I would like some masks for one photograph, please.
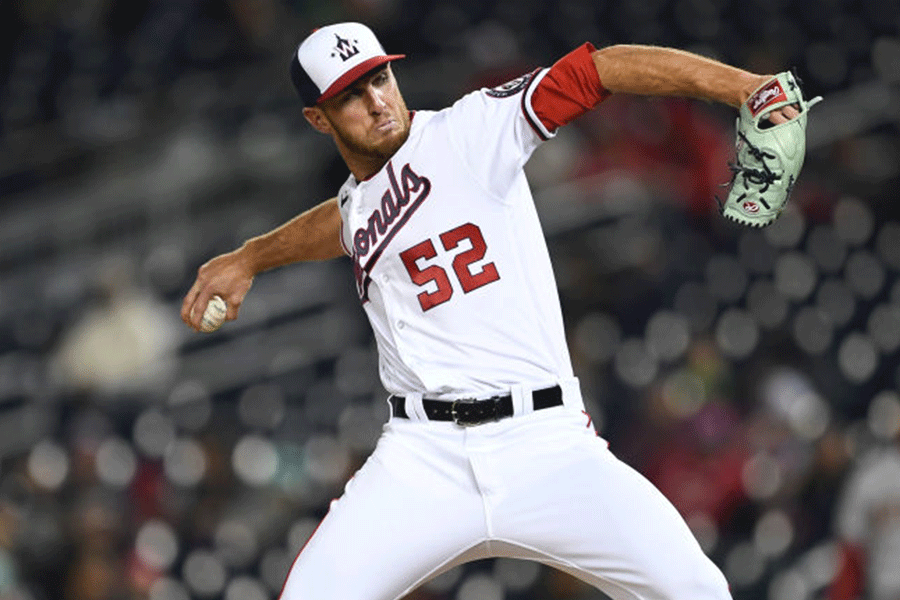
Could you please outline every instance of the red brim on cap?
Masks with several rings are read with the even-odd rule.
[[[370,71],[384,64],[398,59],[405,58],[406,55],[383,55],[370,58],[354,67],[342,75],[318,98],[317,103],[333,98],[355,81]]]

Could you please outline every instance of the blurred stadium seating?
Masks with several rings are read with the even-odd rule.
[[[12,600],[264,600],[276,598],[291,562],[349,476],[369,454],[388,415],[374,348],[346,260],[284,268],[258,278],[238,320],[209,335],[192,334],[178,319],[181,300],[200,264],[331,196],[348,173],[330,143],[305,125],[287,75],[288,57],[305,32],[322,23],[351,19],[372,24],[388,50],[409,54],[395,69],[410,108],[439,108],[475,86],[495,84],[556,58],[581,42],[672,44],[763,73],[796,67],[809,93],[826,96],[810,121],[808,161],[789,210],[767,230],[743,230],[719,220],[712,196],[728,174],[733,112],[698,102],[614,97],[539,150],[528,167],[553,256],[575,365],[596,425],[618,455],[650,477],[681,509],[704,548],[728,576],[736,600],[898,599],[900,552],[900,266],[900,5],[894,0],[804,2],[800,0],[549,0],[348,0],[337,3],[266,0],[75,0],[0,2],[0,598]],[[419,600],[588,600],[605,596],[543,566],[498,559],[456,568],[410,596]]]

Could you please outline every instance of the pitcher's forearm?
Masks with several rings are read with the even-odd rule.
[[[332,259],[345,254],[340,243],[341,219],[336,198],[332,198],[295,217],[272,231],[248,240],[239,250],[254,274],[296,262]]]
[[[637,45],[615,45],[595,51],[592,56],[603,86],[613,93],[626,93],[655,96],[676,96],[702,99],[724,103],[737,108],[747,99],[754,90],[771,76],[757,75],[693,53],[676,49]]]

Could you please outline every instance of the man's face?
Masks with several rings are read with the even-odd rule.
[[[389,65],[385,65],[365,75],[335,97],[322,102],[319,106],[330,126],[337,143],[361,159],[375,160],[383,165],[400,147],[408,137],[410,125],[409,113]]]

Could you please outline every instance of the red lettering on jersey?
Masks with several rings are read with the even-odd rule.
[[[551,132],[589,111],[608,97],[611,93],[603,87],[591,55],[595,49],[592,44],[586,43],[555,62],[538,84],[531,97],[531,108],[544,126]]]
[[[453,288],[445,270],[437,265],[433,265],[420,268],[417,263],[421,259],[430,259],[436,257],[437,253],[433,243],[429,238],[422,242],[400,253],[399,255],[413,282],[419,286],[425,286],[434,283],[435,291],[424,291],[418,294],[417,297],[423,312],[448,301],[453,295]]]
[[[416,206],[430,194],[430,182],[427,178],[418,176],[407,163],[401,170],[399,185],[392,164],[388,163],[387,172],[391,187],[382,197],[380,208],[376,208],[369,216],[366,227],[357,229],[354,235],[354,252],[357,257],[366,256],[372,248],[378,244],[380,237],[384,235],[402,212],[403,208],[412,203]],[[411,197],[414,192],[419,194],[415,197]]]
[[[479,227],[472,223],[466,223],[438,235],[445,252],[455,250],[463,240],[467,240],[471,247],[461,252],[454,257],[452,264],[457,280],[466,294],[500,279],[497,268],[493,262],[483,264],[479,271],[473,273],[471,269],[473,264],[484,259],[487,249],[487,244]],[[419,266],[418,262],[421,258],[427,260],[437,257],[435,246],[431,239],[427,239],[403,251],[399,255],[410,276],[411,281],[418,286],[429,288],[417,295],[423,313],[450,300],[453,296],[454,287],[445,269],[435,264]]]
[[[369,273],[387,245],[398,231],[408,220],[418,207],[430,195],[431,183],[427,177],[420,176],[413,171],[408,163],[400,169],[399,183],[394,170],[393,165],[390,161],[387,166],[387,174],[391,187],[382,195],[380,207],[372,211],[366,222],[366,226],[355,230],[353,237],[353,260],[357,286],[361,300],[366,301],[369,282]],[[364,266],[361,260],[372,253]]]

